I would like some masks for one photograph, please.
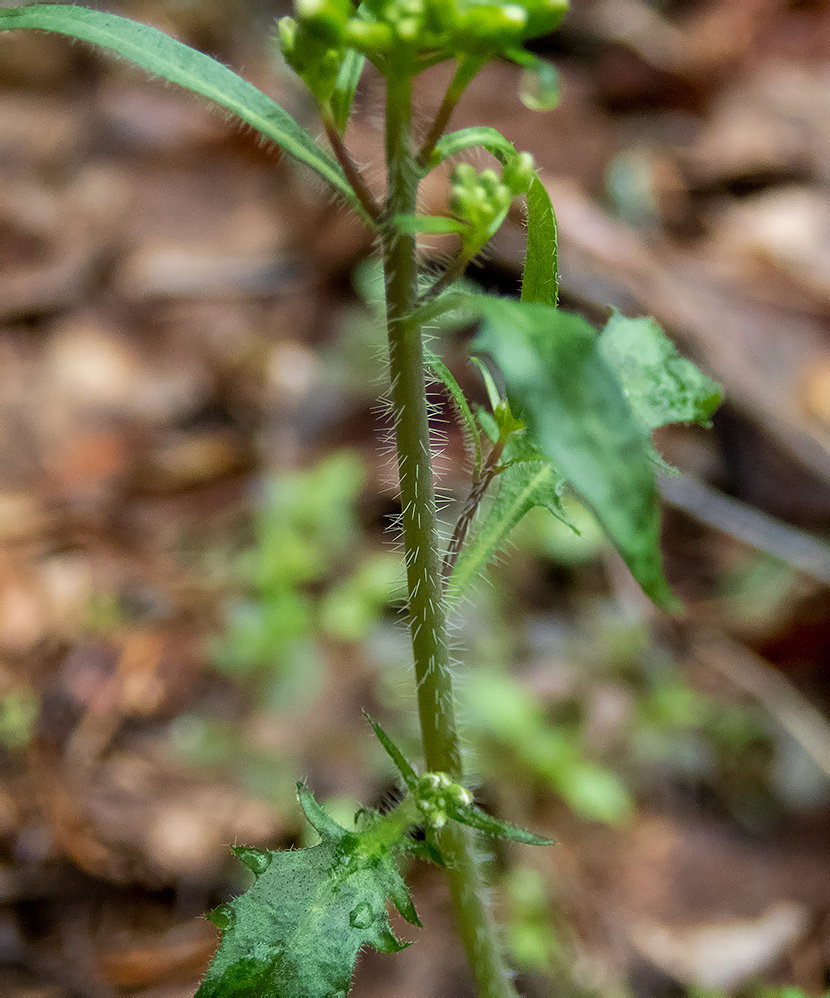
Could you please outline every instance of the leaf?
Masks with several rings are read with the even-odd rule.
[[[429,162],[431,168],[467,149],[475,147],[483,147],[500,161],[504,165],[516,158],[517,154],[515,146],[495,129],[488,126],[473,126],[444,135],[437,143]]]
[[[247,851],[239,858],[256,874],[256,881],[244,894],[214,911],[210,917],[223,931],[222,942],[196,997],[202,998],[345,998],[350,988],[355,960],[360,949],[369,945],[382,952],[395,952],[405,947],[390,931],[386,908],[387,899],[391,900],[404,918],[417,925],[417,918],[408,891],[388,851],[361,851],[361,833],[348,832],[326,815],[304,787],[299,787],[302,806],[322,837],[320,845],[300,850],[262,853]]]
[[[482,461],[481,441],[477,424],[465,396],[453,375],[441,359],[428,348],[424,346],[424,360],[448,391],[456,408],[468,445],[474,448],[474,466],[476,479],[480,472]]]
[[[663,576],[659,548],[659,515],[657,485],[649,458],[651,445],[648,434],[629,406],[619,382],[599,350],[597,334],[585,320],[543,304],[493,299],[482,296],[480,307],[487,320],[473,346],[491,354],[502,369],[512,407],[527,424],[534,441],[592,509],[641,587],[660,606],[673,609],[678,606]]]
[[[534,175],[527,196],[527,245],[525,265],[523,270],[521,296],[523,301],[537,302],[553,306],[558,306],[558,238],[557,223],[550,196],[538,176]]]
[[[523,461],[509,465],[499,476],[498,494],[471,540],[463,548],[448,582],[447,592],[450,597],[460,596],[483,570],[492,557],[503,545],[508,535],[526,513],[536,506],[544,506],[565,523],[570,525],[560,498],[562,480],[549,460]]]
[[[204,97],[234,114],[295,158],[312,169],[345,198],[353,208],[366,218],[343,172],[335,160],[312,139],[285,110],[255,87],[212,58],[172,38],[155,28],[118,16],[76,6],[56,4],[39,4],[0,10],[0,31],[29,28],[55,32],[95,44],[129,60],[151,73]]]
[[[476,829],[494,838],[510,840],[529,845],[549,845],[554,844],[553,840],[538,836],[520,827],[494,817],[490,815],[475,805],[468,805],[450,809],[449,813],[451,817],[460,822]]]
[[[335,83],[335,88],[331,98],[332,115],[336,129],[342,135],[346,128],[349,118],[353,101],[364,67],[366,59],[364,55],[352,49],[348,49],[345,53]]]
[[[365,714],[370,723],[377,738],[398,769],[408,789],[413,790],[417,785],[417,774],[412,766],[379,724],[372,719],[369,715]]]
[[[711,425],[710,417],[722,400],[722,387],[701,372],[692,362],[681,355],[653,318],[627,318],[615,312],[600,335],[600,350],[620,380],[629,403],[643,423],[650,429],[678,422],[694,422],[706,426]]]

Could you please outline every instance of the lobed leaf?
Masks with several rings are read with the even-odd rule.
[[[678,605],[663,576],[659,548],[659,515],[657,485],[650,461],[651,443],[647,432],[627,402],[620,383],[599,349],[597,334],[585,320],[543,304],[483,298],[480,303],[486,322],[474,345],[492,355],[504,374],[512,407],[526,423],[536,445],[590,506],[641,587],[658,605],[673,609]]]
[[[97,45],[129,60],[151,73],[204,97],[234,114],[299,161],[310,167],[341,195],[363,218],[367,218],[339,165],[282,107],[251,84],[214,59],[172,38],[155,28],[115,15],[71,5],[53,4],[39,4],[0,10],[0,31],[19,29],[36,29],[59,33]]]
[[[387,898],[393,902],[401,915],[413,924],[419,924],[409,893],[392,857],[384,850],[366,855],[359,849],[360,833],[348,832],[324,814],[308,792],[301,788],[303,808],[324,836],[319,845],[301,850],[261,853],[247,849],[239,858],[256,874],[256,880],[244,894],[213,912],[210,917],[223,931],[222,942],[196,997],[202,998],[345,998],[350,988],[355,960],[360,949],[369,945],[382,952],[396,952],[408,945],[397,940],[390,929],[386,908]]]

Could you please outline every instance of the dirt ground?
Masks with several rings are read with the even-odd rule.
[[[372,237],[301,169],[192,98],[54,35],[0,36],[0,994],[13,998],[192,997],[217,941],[203,913],[242,888],[228,843],[287,848],[304,840],[292,784],[301,776],[334,811],[382,803],[394,786],[360,713],[365,708],[413,739],[404,633],[395,599],[372,594],[388,575],[396,498],[382,393],[382,338],[353,286],[366,279]],[[609,307],[655,316],[681,348],[726,388],[712,431],[681,427],[660,434],[659,450],[685,477],[664,479],[666,574],[688,609],[681,621],[662,620],[589,527],[577,543],[534,518],[458,622],[473,767],[486,806],[557,839],[552,850],[504,849],[493,857],[499,907],[527,996],[759,994],[761,985],[791,985],[818,996],[830,988],[830,546],[830,4],[825,0],[582,0],[557,34],[536,46],[561,73],[561,107],[541,116],[520,104],[518,68],[496,62],[476,79],[451,124],[490,124],[536,157],[558,213],[563,304],[601,322]],[[319,132],[309,101],[273,55],[271,21],[287,9],[272,0],[112,0],[105,7],[157,26],[222,59]],[[397,928],[416,943],[399,956],[361,955],[353,995],[362,998],[472,995],[439,872],[419,865],[409,877],[424,929]],[[523,219],[517,211],[467,276],[493,291],[515,292],[523,259]],[[452,509],[469,488],[462,436],[436,388],[440,484]],[[363,82],[346,141],[359,163],[376,163],[383,90],[370,74]],[[479,671],[527,708],[512,728],[475,690]],[[442,349],[463,387],[483,402],[483,390],[463,358],[468,331],[448,335]],[[277,595],[252,588],[250,565],[264,536],[283,586]],[[440,66],[418,81],[419,114],[426,123],[448,77]],[[291,576],[291,515],[315,532],[302,567]],[[424,210],[439,211],[447,198],[445,173],[424,185]],[[261,512],[269,498],[290,517],[284,534]],[[427,263],[445,259],[445,244],[424,242]],[[369,182],[383,187],[380,167],[368,165]]]

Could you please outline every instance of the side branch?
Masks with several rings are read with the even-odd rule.
[[[478,479],[474,482],[471,490],[463,506],[447,549],[442,566],[442,572],[445,582],[451,575],[479,506],[493,479],[500,471],[499,462],[507,439],[500,439],[493,447]]]
[[[381,209],[368,187],[359,169],[351,157],[329,113],[323,113],[323,122],[327,138],[338,161],[347,179],[363,209],[374,222],[378,222],[381,214]]]

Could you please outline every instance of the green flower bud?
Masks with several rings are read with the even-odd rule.
[[[523,35],[523,41],[539,37],[552,31],[557,27],[568,9],[568,0],[529,0],[525,5],[528,15],[527,25]]]
[[[447,815],[442,811],[436,810],[431,817],[430,824],[432,828],[438,830],[444,827],[447,821]]]
[[[520,4],[478,4],[467,9],[458,36],[460,41],[471,51],[497,51],[515,46],[521,42],[528,22],[528,11]]]
[[[400,40],[410,43],[418,39],[421,33],[421,20],[416,17],[403,17],[397,23],[395,27],[396,33]]]
[[[533,155],[527,152],[521,152],[509,163],[504,168],[502,174],[502,181],[511,191],[515,195],[526,193],[534,176],[535,166]]]
[[[371,22],[358,18],[352,18],[347,23],[343,36],[345,45],[367,54],[387,54],[392,47],[393,39],[392,31],[389,25],[376,22]]]
[[[286,61],[301,78],[317,99],[321,101],[328,100],[333,92],[342,59],[342,49],[329,47],[318,37],[307,29],[305,22],[299,22],[289,17],[283,17],[278,24],[278,37],[281,50]]]
[[[449,788],[449,792],[453,798],[454,797],[457,802],[463,805],[469,805],[473,803],[473,798],[471,793],[465,788],[459,784],[454,784]]]
[[[331,46],[340,45],[347,21],[355,12],[354,5],[348,0],[295,0],[295,6],[298,22],[312,35]]]

